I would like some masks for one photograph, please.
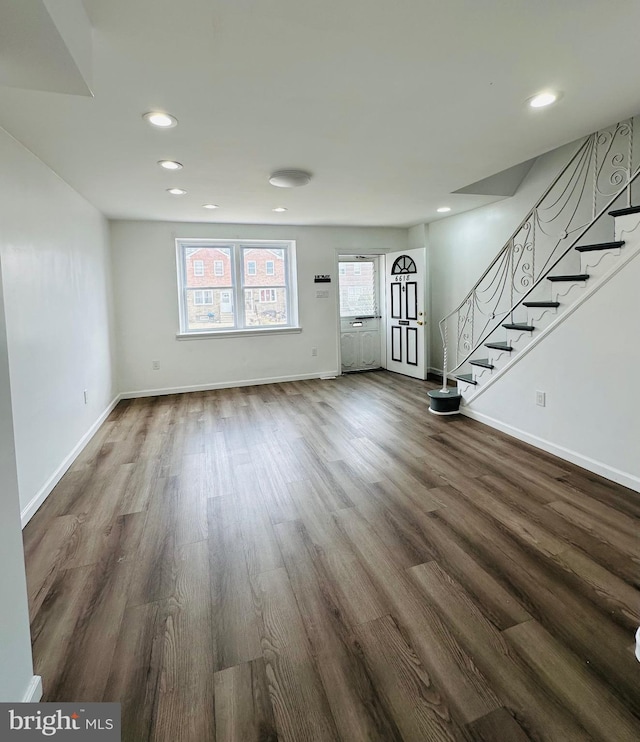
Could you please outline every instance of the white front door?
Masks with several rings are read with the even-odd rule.
[[[426,301],[425,248],[419,248],[401,252],[389,253],[385,256],[386,268],[386,305],[387,349],[386,368],[391,371],[425,380],[427,373],[426,355],[425,308]]]

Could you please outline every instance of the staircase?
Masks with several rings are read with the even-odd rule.
[[[443,388],[430,394],[430,411],[436,414],[456,414],[460,404],[468,404],[501,377],[515,363],[559,324],[567,312],[572,312],[640,250],[640,240],[635,234],[630,247],[624,237],[633,232],[640,233],[640,207],[631,206],[633,184],[640,174],[640,166],[633,161],[633,135],[640,122],[631,119],[587,137],[565,168],[561,171],[463,301],[439,323],[443,344]],[[457,389],[449,387],[450,373],[455,378]]]

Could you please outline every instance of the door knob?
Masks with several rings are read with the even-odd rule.
[[[417,321],[417,324],[421,326],[424,324],[422,321]]]

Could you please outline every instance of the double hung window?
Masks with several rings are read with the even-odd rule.
[[[178,279],[180,314],[180,334],[204,334],[285,328],[297,326],[297,305],[294,242],[256,241],[246,242],[211,240],[186,240],[177,240]]]

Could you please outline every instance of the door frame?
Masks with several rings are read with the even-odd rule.
[[[371,249],[364,251],[355,251],[351,249],[335,248],[335,263],[336,286],[335,295],[336,317],[336,345],[338,374],[342,375],[341,327],[339,281],[339,268],[340,258],[346,258],[358,256],[377,260],[378,287],[379,297],[379,312],[381,316],[380,325],[380,336],[381,368],[386,368],[386,308],[385,277],[386,265],[384,257],[389,250],[381,249]]]

